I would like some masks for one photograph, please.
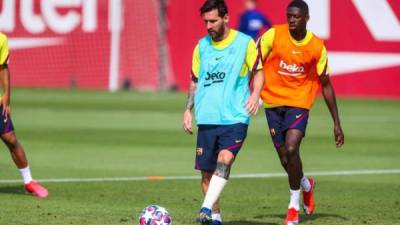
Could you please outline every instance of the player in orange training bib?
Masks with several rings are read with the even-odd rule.
[[[303,208],[306,214],[310,215],[314,212],[315,205],[313,196],[315,183],[314,178],[304,177],[299,150],[300,144],[305,134],[309,113],[320,86],[322,86],[322,93],[333,119],[336,146],[341,147],[344,143],[344,135],[340,123],[334,90],[329,80],[329,69],[326,49],[322,40],[306,29],[309,18],[308,4],[301,0],[294,0],[287,6],[287,24],[277,25],[265,32],[258,42],[258,52],[264,64],[265,83],[261,95],[264,103],[266,116],[273,142],[279,156],[282,165],[288,174],[290,189],[290,200],[285,225],[299,224],[299,209],[300,189],[303,194]]]
[[[8,66],[9,58],[9,54],[8,41],[7,36],[0,32],[0,84],[2,87],[3,91],[0,95],[0,138],[5,144],[9,150],[12,158],[20,173],[23,180],[26,191],[40,198],[44,198],[48,196],[48,190],[32,178],[30,167],[28,165],[28,161],[24,149],[18,140],[16,135],[10,113],[10,94],[11,90],[10,79],[10,74]]]

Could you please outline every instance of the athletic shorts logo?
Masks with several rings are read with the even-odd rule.
[[[196,155],[200,156],[201,155],[203,154],[203,148],[196,148]]]
[[[276,134],[276,132],[274,128],[273,128],[271,129],[270,130],[271,136],[275,136]]]
[[[235,140],[235,143],[241,143],[243,141],[241,140]]]
[[[296,119],[300,118],[303,114],[300,114],[298,115],[295,116]]]

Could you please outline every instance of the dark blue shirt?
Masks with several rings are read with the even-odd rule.
[[[264,28],[268,30],[271,26],[271,24],[266,17],[263,16],[262,13],[255,9],[253,10],[248,10],[243,13],[240,17],[240,22],[238,30],[250,36],[255,40],[257,40],[260,30]]]

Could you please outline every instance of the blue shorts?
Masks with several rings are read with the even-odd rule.
[[[4,107],[0,106],[0,135],[1,135],[5,134],[14,130],[14,128],[10,115],[9,115],[6,117],[4,116],[2,112],[3,108]]]
[[[195,165],[195,169],[201,170],[214,171],[216,167],[218,155],[221,150],[226,149],[232,152],[236,156],[241,148],[243,144],[247,134],[248,124],[239,123],[238,124],[228,125],[198,125],[198,131],[196,153]]]
[[[308,119],[309,114],[309,110],[301,108],[293,107],[281,106],[283,107],[267,108],[266,107],[265,112],[268,124],[270,130],[270,134],[273,141],[275,148],[279,148],[285,144],[285,137],[287,129],[296,129],[301,131],[305,135]]]

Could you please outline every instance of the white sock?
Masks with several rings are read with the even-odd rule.
[[[299,208],[300,193],[300,189],[298,190],[290,190],[290,202],[288,207],[289,209],[292,208],[296,209],[298,211],[300,207]]]
[[[202,207],[206,207],[207,208],[212,209],[212,207],[219,197],[222,191],[228,180],[225,179],[215,175],[213,175],[210,181],[210,182]]]
[[[24,184],[27,184],[31,182],[32,180],[31,172],[29,166],[28,166],[25,168],[19,169],[21,176],[23,180]]]
[[[219,213],[212,213],[212,220],[215,221],[216,220],[222,222],[221,214]]]
[[[301,186],[303,190],[303,191],[308,192],[309,192],[311,188],[311,184],[306,176],[303,176],[301,179]]]

